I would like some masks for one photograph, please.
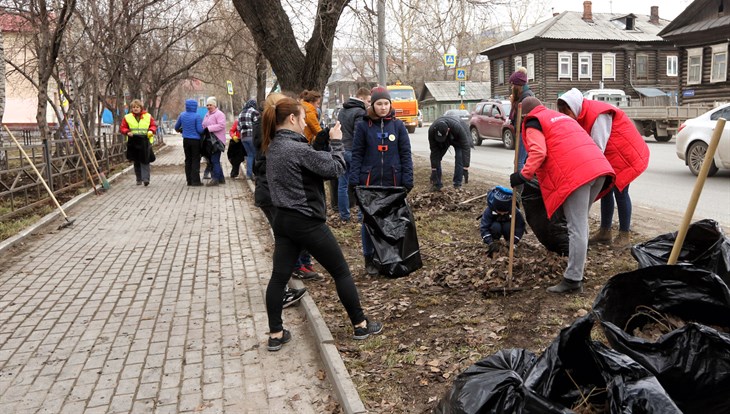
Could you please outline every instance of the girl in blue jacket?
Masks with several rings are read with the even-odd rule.
[[[413,166],[409,136],[404,124],[395,117],[395,112],[392,107],[390,95],[387,89],[383,87],[374,87],[371,92],[371,105],[367,110],[368,117],[356,124],[353,140],[352,160],[349,178],[350,186],[364,185],[385,186],[404,186],[409,192],[413,187]],[[367,274],[372,275],[378,274],[378,270],[373,262],[374,248],[373,244],[363,225],[361,230],[363,250]]]

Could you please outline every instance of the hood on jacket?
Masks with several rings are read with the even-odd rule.
[[[343,109],[349,109],[357,107],[364,109],[365,109],[365,102],[359,99],[352,97],[350,97],[343,105]]]
[[[187,99],[185,102],[185,108],[186,112],[197,112],[198,104],[196,100],[194,99]]]
[[[576,88],[572,88],[557,99],[564,101],[575,115],[576,117],[580,116],[582,109],[583,96],[581,92]]]
[[[376,114],[373,107],[369,106],[367,109],[367,117],[373,121],[379,121],[381,118],[377,115]],[[391,107],[391,111],[385,116],[383,118],[384,120],[388,120],[395,119],[395,111],[396,110]]]
[[[255,99],[249,99],[244,106],[243,111],[245,111],[249,109],[250,108],[256,108],[257,103]]]

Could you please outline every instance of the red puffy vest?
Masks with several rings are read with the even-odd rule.
[[[543,163],[536,171],[548,218],[560,207],[568,196],[578,188],[602,176],[606,176],[609,181],[609,185],[604,186],[604,191],[598,195],[597,199],[603,196],[611,187],[611,182],[615,175],[611,166],[601,151],[591,138],[578,123],[568,116],[540,105],[530,112],[528,116],[524,119],[522,127],[524,132],[526,123],[531,119],[538,119],[546,142],[547,155]],[[523,138],[529,148],[529,137],[525,134]]]
[[[616,176],[615,186],[621,191],[631,182],[647,169],[649,160],[649,148],[631,120],[623,111],[607,103],[599,101],[584,99],[581,112],[577,119],[582,128],[590,134],[597,117],[602,114],[609,114],[613,118],[611,132],[605,148],[604,155],[614,169]]]

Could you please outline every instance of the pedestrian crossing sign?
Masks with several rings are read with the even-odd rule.
[[[457,68],[456,71],[456,80],[458,80],[462,81],[466,80],[466,73],[465,69],[461,68]]]
[[[446,67],[455,67],[456,61],[455,62],[456,56],[455,54],[444,54],[444,63]]]

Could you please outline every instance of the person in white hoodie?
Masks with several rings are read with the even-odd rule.
[[[621,247],[630,246],[630,230],[632,206],[628,191],[629,184],[648,168],[649,150],[643,138],[625,113],[620,109],[605,102],[585,99],[579,89],[573,88],[557,99],[558,111],[576,120],[591,137],[604,154],[616,173],[615,188],[601,199],[601,220],[600,229],[589,240],[589,244],[602,243],[614,244]],[[614,197],[618,207],[619,227],[619,235],[612,241],[611,231],[614,208]]]

